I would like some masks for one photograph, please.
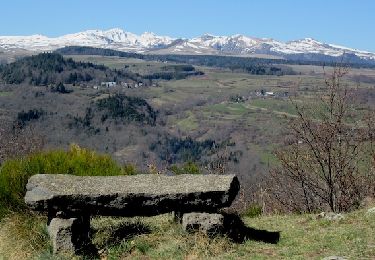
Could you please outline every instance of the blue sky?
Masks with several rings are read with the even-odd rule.
[[[284,41],[309,37],[322,41],[375,52],[375,0],[237,0],[190,0],[186,1],[176,0],[61,0],[1,0],[0,9],[0,35],[19,35],[42,34],[49,36],[57,36],[89,29],[106,29],[117,27],[139,34],[145,31],[151,31],[157,34],[179,37],[192,37],[207,33],[218,35],[244,34],[249,36],[262,37],[268,37]]]

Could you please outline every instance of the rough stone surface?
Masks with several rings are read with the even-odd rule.
[[[183,215],[182,222],[182,226],[184,230],[189,232],[194,231],[200,231],[206,234],[213,235],[211,234],[216,234],[220,233],[224,231],[224,216],[220,214],[200,213],[186,213]]]
[[[319,218],[323,218],[330,221],[335,221],[345,219],[345,216],[343,214],[339,213],[330,212],[326,213],[327,212],[322,212],[317,215],[318,220]]]
[[[346,260],[348,259],[340,256],[329,256],[322,259],[323,260]]]
[[[220,208],[230,206],[239,190],[239,183],[236,175],[180,175],[176,176],[154,175],[149,174],[129,176],[88,176],[56,175],[45,174],[32,176],[29,180],[25,200],[26,204],[34,210],[48,212],[53,218],[57,212],[64,212],[65,216],[96,215],[145,216],[151,216],[174,211],[189,212],[213,212]]]
[[[73,255],[77,253],[84,245],[88,241],[89,233],[89,222],[83,223],[82,218],[71,218],[67,219],[59,218],[53,218],[50,222],[48,226],[48,232],[50,236],[53,246],[53,254],[62,254]]]

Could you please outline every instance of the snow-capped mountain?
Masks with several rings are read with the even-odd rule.
[[[141,35],[137,35],[132,33],[123,31],[122,29],[115,28],[106,31],[98,30],[89,30],[82,32],[71,34],[53,38],[49,38],[41,35],[23,36],[0,36],[0,47],[4,49],[24,49],[32,51],[49,51],[68,46],[86,46],[102,48],[108,48],[120,50],[135,51],[142,51],[148,49],[164,47],[173,42],[174,39],[166,36],[158,36],[152,33],[146,32]]]
[[[32,51],[49,51],[68,46],[86,46],[136,52],[161,53],[188,54],[211,54],[234,55],[245,55],[264,54],[288,58],[295,57],[339,57],[345,54],[361,60],[375,61],[375,53],[368,52],[336,45],[323,43],[313,39],[309,38],[287,42],[282,42],[267,38],[262,38],[248,37],[243,35],[223,36],[217,36],[206,34],[196,38],[188,39],[178,39],[165,36],[159,36],[149,32],[138,35],[116,28],[104,31],[102,30],[92,30],[51,38],[42,35],[22,36],[0,36],[0,49],[7,50],[22,49]]]
[[[302,55],[321,55],[334,57],[338,57],[344,54],[348,55],[352,54],[362,59],[375,61],[375,53],[353,49],[332,44],[328,44],[309,38],[287,42],[286,43],[267,38],[255,38],[242,35],[224,36],[215,36],[207,34],[200,37],[182,41],[169,48],[172,53],[193,53],[198,54],[211,52],[222,54],[235,55],[266,54],[279,56]]]

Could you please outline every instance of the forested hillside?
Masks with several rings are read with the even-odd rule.
[[[70,58],[64,58],[61,54],[55,53],[43,53],[33,56],[27,57],[20,59],[13,63],[0,66],[0,80],[8,84],[19,84],[24,83],[36,86],[46,86],[60,83],[69,84],[90,83],[97,84],[102,81],[125,82],[123,81],[149,84],[153,80],[160,80],[183,79],[189,76],[202,75],[203,73],[195,70],[194,66],[187,65],[163,66],[162,71],[144,75],[134,73],[124,68],[120,70],[111,69],[103,65],[99,65],[88,62],[77,62]],[[111,54],[110,52],[105,54]]]
[[[0,67],[0,77],[5,83],[14,84],[26,83],[37,86],[61,83],[74,84],[85,82],[104,80],[111,81],[116,81],[118,77],[122,79],[126,77],[119,72],[110,70],[104,66],[81,62],[76,62],[71,59],[65,59],[62,55],[54,53],[44,53],[38,55],[24,58],[10,64]]]

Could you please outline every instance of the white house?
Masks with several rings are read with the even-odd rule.
[[[116,82],[101,82],[101,86],[107,87],[107,88],[116,86],[117,85]]]

